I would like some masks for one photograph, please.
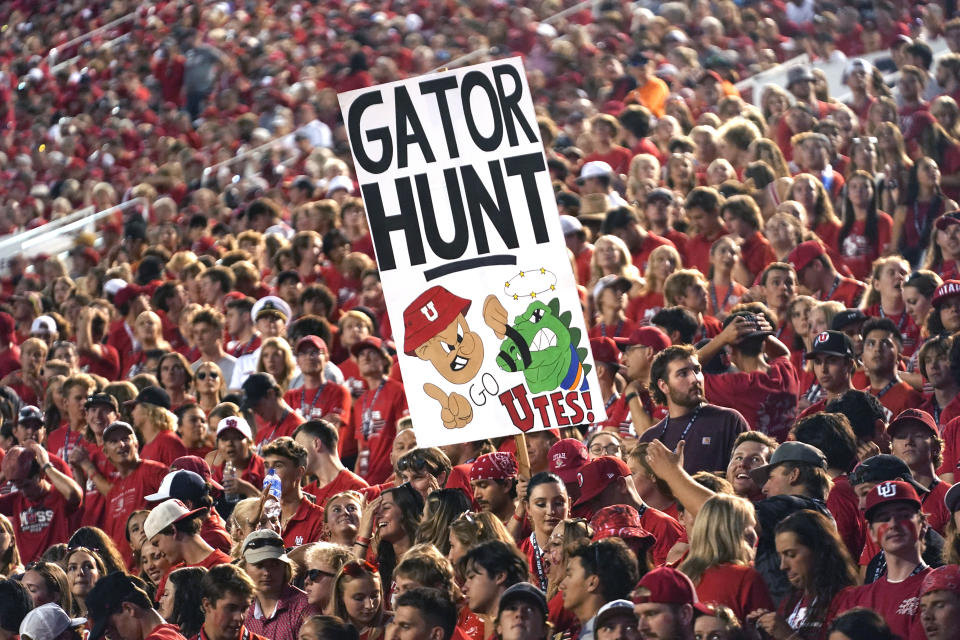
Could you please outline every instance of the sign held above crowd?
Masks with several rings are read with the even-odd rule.
[[[531,97],[519,57],[343,93],[340,97],[392,326],[404,328],[396,333],[401,368],[419,446],[435,446],[601,421],[605,416],[574,276],[565,246]]]

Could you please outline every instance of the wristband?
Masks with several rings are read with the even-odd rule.
[[[515,513],[513,513],[512,516],[513,519],[517,521],[522,523],[523,522],[523,518],[519,516]]]
[[[41,469],[45,473],[48,469],[53,467],[52,463],[48,461],[48,462],[44,464]]]
[[[634,399],[639,397],[639,394],[635,392],[632,392],[625,395],[624,398],[626,403],[630,402]]]
[[[368,546],[370,542],[370,538],[366,538],[361,536],[357,536],[355,544],[360,544],[364,546]]]

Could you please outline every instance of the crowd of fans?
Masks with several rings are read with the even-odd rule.
[[[0,5],[0,231],[40,228],[86,206],[100,212],[136,199],[148,206],[122,208],[76,238],[69,255],[12,256],[0,285],[0,640],[176,640],[503,639],[949,639],[960,621],[960,393],[960,23],[954,3],[694,0],[690,2],[414,0],[224,2],[63,0]],[[423,74],[468,54],[476,61],[522,55],[608,417],[604,423],[527,433],[521,465],[513,438],[418,448],[396,354],[405,337],[391,327],[336,93]],[[738,81],[786,62],[785,82],[740,95]],[[792,58],[843,65],[844,96],[831,95],[824,73]],[[862,55],[888,52],[891,66],[880,70]]]

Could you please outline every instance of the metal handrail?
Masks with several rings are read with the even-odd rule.
[[[92,38],[100,33],[108,30],[114,27],[136,18],[141,8],[139,8],[99,27],[77,37],[57,47],[53,47],[48,53],[48,62],[52,67],[55,63],[57,54],[61,51]]]
[[[228,166],[240,161],[245,160],[252,156],[289,140],[293,136],[304,128],[302,125],[293,131],[277,137],[257,147],[248,150],[231,158],[206,167],[203,171],[203,177],[206,178],[209,174],[223,166]]]

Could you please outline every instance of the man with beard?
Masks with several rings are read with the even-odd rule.
[[[707,403],[704,394],[704,376],[694,348],[688,345],[674,345],[660,352],[651,366],[650,389],[654,402],[668,406],[668,416],[640,436],[640,442],[650,442],[657,439],[673,450],[680,441],[686,441],[684,467],[689,473],[705,470],[725,469],[728,465],[731,451],[738,435],[748,430],[745,420],[737,411]]]
[[[638,628],[642,637],[664,640],[693,640],[695,636],[693,628],[695,615],[699,613],[714,615],[711,609],[699,602],[694,585],[686,575],[675,569],[668,567],[660,567],[649,572],[641,578],[631,598],[634,604],[634,611],[638,620]]]

